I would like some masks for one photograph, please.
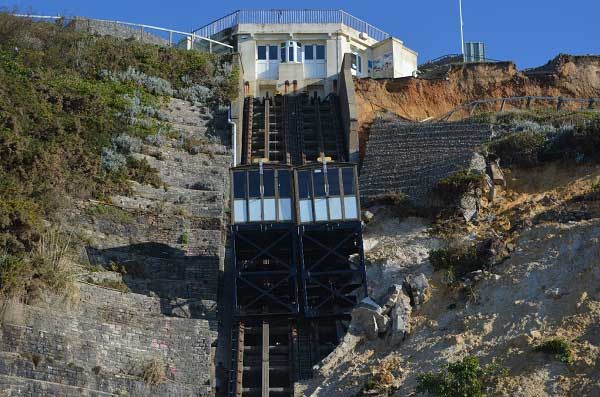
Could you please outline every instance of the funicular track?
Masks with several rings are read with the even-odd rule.
[[[292,396],[294,382],[312,377],[312,367],[332,351],[346,332],[351,309],[367,293],[355,164],[347,163],[346,139],[341,127],[338,97],[331,95],[322,100],[315,96],[298,95],[245,99],[242,145],[242,165],[232,169],[232,224],[230,229],[233,254],[234,324],[232,328],[232,357],[228,395],[238,397]]]

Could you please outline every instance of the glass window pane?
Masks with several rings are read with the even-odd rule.
[[[344,202],[345,218],[348,219],[357,219],[358,217],[357,209],[356,196],[345,196],[344,198]]]
[[[274,183],[275,185],[274,174],[274,170],[270,169],[267,169],[263,171],[263,187],[264,185],[263,196],[266,197],[275,197],[275,188]]]
[[[263,201],[264,211],[264,215],[263,220],[266,221],[275,221],[276,219],[275,199],[274,198],[270,198],[270,199],[265,198]]]
[[[314,46],[312,45],[308,45],[305,47],[305,51],[304,54],[305,60],[313,60],[313,54]]]
[[[324,174],[322,170],[320,169],[316,169],[313,174],[314,190],[314,197],[325,197],[325,185]]]
[[[253,222],[260,221],[261,221],[261,199],[259,198],[257,199],[250,199],[249,202],[249,221]]]
[[[325,59],[325,46],[323,45],[317,45],[316,48],[316,59],[323,60]]]
[[[248,172],[249,178],[249,197],[254,198],[260,197],[260,175],[258,170],[254,171],[250,171]]]
[[[278,170],[278,182],[279,196],[282,198],[291,198],[291,189],[290,172],[286,170]]]
[[[270,45],[269,48],[269,59],[272,60],[277,60],[278,58],[278,47],[275,45]]]
[[[344,191],[344,195],[353,195],[355,194],[354,175],[353,168],[344,168],[343,167],[342,172]]]
[[[359,56],[357,56],[357,60],[358,70],[359,73],[362,73],[362,58],[359,54]]]
[[[283,198],[279,200],[279,220],[282,221],[288,221],[292,220],[292,211],[291,198]]]
[[[342,219],[342,215],[341,198],[339,197],[335,197],[333,198],[329,198],[328,200],[329,204],[330,218],[332,220],[337,220]]]
[[[311,198],[311,194],[310,177],[309,171],[298,171],[298,193],[300,199],[306,199]]]
[[[298,46],[300,47],[297,47],[297,58],[296,58],[298,62],[302,62],[302,47]]]
[[[238,199],[234,200],[234,223],[242,223],[247,222],[247,217],[246,200],[236,200]]]
[[[312,206],[312,200],[300,200],[299,206],[300,210],[300,220],[302,223],[311,222],[313,221]]]
[[[288,60],[289,62],[293,62],[294,60],[294,48],[295,47],[291,46],[287,49],[289,49],[288,56]]]
[[[281,60],[279,61],[283,62],[286,62],[286,49],[285,47],[281,47]]]
[[[314,200],[315,210],[315,220],[318,221],[324,221],[328,220],[327,207],[327,202],[325,198],[318,198]]]
[[[339,169],[337,168],[329,168],[327,173],[328,181],[329,192],[329,196],[340,196]]]
[[[234,199],[245,199],[246,197],[246,173],[244,172],[234,172],[233,176],[234,188]]]
[[[267,47],[265,46],[257,46],[257,56],[258,60],[266,60],[267,58]]]

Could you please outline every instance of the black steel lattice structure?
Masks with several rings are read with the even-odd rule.
[[[345,139],[340,125],[337,96],[332,95],[323,100],[300,95],[259,99],[251,98],[245,101],[242,165],[232,168],[231,240],[233,252],[235,303],[234,313],[236,325],[232,331],[233,357],[229,391],[231,396],[291,396],[294,381],[311,377],[313,366],[333,350],[345,332],[351,309],[366,293],[366,277],[362,244],[362,230],[356,164],[343,162],[347,157]]]

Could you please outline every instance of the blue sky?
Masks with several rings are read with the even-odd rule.
[[[341,8],[403,40],[407,46],[419,52],[419,63],[446,54],[460,52],[460,42],[458,18],[458,0],[409,0],[379,1],[357,0],[335,1],[312,0],[297,2],[289,2],[269,0],[254,0],[249,7],[248,2],[229,0],[216,1],[202,0],[191,1],[125,0],[18,0],[10,1],[0,0],[0,5],[7,7],[17,6],[22,10],[52,15],[76,15],[157,25],[178,30],[189,31],[239,8]],[[483,0],[463,0],[466,41],[482,41],[486,43],[488,58],[515,61],[519,68],[537,66],[545,63],[559,53],[586,54],[600,54],[600,32],[597,21],[600,14],[600,0],[505,0],[501,1]]]

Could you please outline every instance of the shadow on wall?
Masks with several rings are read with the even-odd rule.
[[[127,286],[130,292],[160,298],[161,313],[167,316],[186,318],[215,320],[217,312],[217,288],[219,273],[219,258],[215,256],[186,256],[185,251],[160,243],[149,242],[105,249],[86,247],[87,254],[92,265],[101,267],[109,271],[120,273],[123,283]]]

